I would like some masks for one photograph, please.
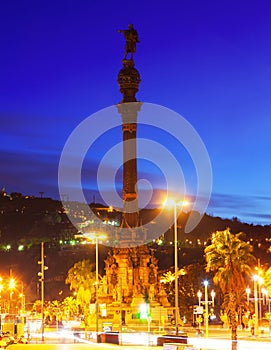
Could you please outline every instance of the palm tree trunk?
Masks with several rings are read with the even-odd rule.
[[[237,350],[237,329],[236,325],[232,325],[232,350]]]

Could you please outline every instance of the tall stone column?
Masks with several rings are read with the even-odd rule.
[[[122,119],[123,155],[123,189],[122,193],[123,205],[123,210],[121,228],[124,228],[117,235],[118,245],[110,251],[105,262],[106,268],[106,279],[108,288],[107,303],[109,303],[108,309],[114,312],[120,309],[124,312],[124,317],[123,321],[132,324],[138,322],[131,317],[139,312],[139,306],[148,299],[151,306],[160,306],[159,299],[163,298],[163,306],[169,307],[166,295],[162,293],[163,291],[158,280],[158,262],[153,253],[148,246],[144,244],[146,241],[145,232],[141,224],[138,205],[137,179],[137,119],[142,103],[137,101],[136,96],[140,82],[140,76],[134,64],[133,55],[135,51],[135,42],[139,42],[132,25],[129,25],[129,29],[119,31],[124,33],[126,41],[125,54],[123,61],[123,66],[119,72],[118,77],[118,83],[123,97],[121,102],[116,106]],[[127,53],[131,53],[131,59],[126,59]]]
[[[134,62],[131,58],[130,60],[123,60],[123,66],[118,75],[118,81],[123,98],[121,102],[117,105],[118,111],[122,118],[123,151],[123,190],[122,194],[123,202],[123,211],[122,228],[134,228],[139,226],[138,194],[137,193],[137,161],[136,142],[137,120],[137,116],[142,104],[136,100],[136,93],[137,93],[140,81],[140,76],[138,71],[134,67]]]

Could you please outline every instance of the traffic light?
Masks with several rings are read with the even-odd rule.
[[[39,265],[41,265],[41,270],[42,271],[38,272],[38,276],[40,277],[39,282],[44,282],[44,277],[45,279],[44,272],[44,271],[48,269],[47,265],[46,267],[45,265],[45,261],[44,248],[44,244],[42,241],[41,250],[41,260],[39,261],[38,262]]]

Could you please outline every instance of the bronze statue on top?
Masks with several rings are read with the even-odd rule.
[[[119,33],[123,33],[126,41],[125,49],[124,60],[128,59],[127,58],[127,54],[129,53],[131,54],[131,58],[129,59],[133,60],[133,55],[136,51],[136,44],[140,42],[139,40],[137,31],[134,28],[132,24],[129,24],[127,30],[118,30]]]

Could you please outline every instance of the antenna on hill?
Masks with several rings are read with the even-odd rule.
[[[61,194],[61,198],[62,202],[68,201],[67,200],[68,197],[67,194]]]
[[[40,191],[39,194],[40,194],[40,198],[44,198],[43,197],[44,192],[42,191]]]

